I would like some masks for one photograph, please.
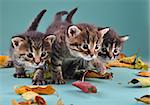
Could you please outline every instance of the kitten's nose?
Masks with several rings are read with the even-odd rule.
[[[34,62],[38,65],[40,62]]]
[[[35,59],[35,63],[38,65],[40,62],[40,58],[38,57],[36,58]]]
[[[113,58],[113,53],[108,53],[108,56],[110,60]]]
[[[112,57],[108,56],[110,60],[114,57]]]
[[[93,55],[95,54],[90,54],[91,57],[95,56]]]

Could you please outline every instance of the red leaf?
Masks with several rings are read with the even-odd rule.
[[[83,92],[88,93],[96,93],[97,91],[96,87],[90,83],[88,82],[76,81],[77,82],[73,82],[72,85],[77,87],[81,89]]]

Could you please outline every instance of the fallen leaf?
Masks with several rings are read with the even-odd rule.
[[[36,103],[39,105],[46,105],[46,101],[44,100],[45,99],[40,96],[35,96],[34,101]]]
[[[59,99],[57,102],[57,105],[64,105],[63,101],[61,100],[63,99]]]
[[[78,81],[74,82],[73,81],[72,85],[82,90],[83,92],[88,93],[96,93],[97,91],[96,86],[95,86],[88,82]]]
[[[149,66],[148,68],[148,65],[141,60],[141,57],[138,57],[136,60],[136,54],[133,55],[129,57],[126,57],[122,58],[112,61],[108,62],[106,65],[109,67],[123,67],[127,68],[136,69],[148,70]]]
[[[21,86],[17,88],[15,88],[16,95],[17,94],[22,94],[28,91],[32,91],[37,93],[40,94],[52,94],[56,91],[53,86],[49,85],[45,86]]]
[[[9,56],[0,56],[0,67],[6,67],[8,64],[8,62],[10,58]]]
[[[145,95],[139,98],[135,98],[137,101],[142,102],[146,104],[150,104],[150,95]]]
[[[12,100],[11,103],[13,105],[19,105],[16,100]]]
[[[119,62],[126,63],[126,64],[130,64],[134,63],[134,62],[136,58],[136,54],[133,55],[129,57],[126,57],[119,59]]]
[[[134,68],[134,65],[123,63],[118,60],[115,60],[110,62],[106,65],[109,67],[121,67],[130,68]]]
[[[137,69],[148,70],[148,65],[144,63],[141,59],[141,57],[138,57],[135,63],[134,69],[135,68]]]
[[[85,78],[94,78],[107,79],[112,79],[113,75],[112,73],[107,73],[107,72],[104,74],[103,74],[100,72],[92,70],[87,70],[85,76]]]
[[[139,76],[146,77],[150,77],[150,72],[144,71],[142,71],[137,74]]]
[[[126,55],[122,53],[120,53],[117,59],[121,59],[126,57]]]
[[[40,95],[32,91],[28,91],[22,94],[22,98],[28,101],[31,100],[32,100],[37,96],[38,96]]]
[[[150,85],[150,78],[134,78],[136,79],[132,79],[129,83],[128,81],[129,85],[130,83],[134,84],[141,83],[139,84],[143,87],[149,87]]]

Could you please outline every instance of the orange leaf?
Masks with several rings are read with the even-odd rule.
[[[146,77],[150,77],[150,72],[144,71],[142,71],[137,74],[139,76]]]

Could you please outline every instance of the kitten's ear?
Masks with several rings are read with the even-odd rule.
[[[21,36],[15,36],[13,37],[12,37],[11,41],[12,45],[15,49],[20,47],[21,44],[24,43],[25,39],[25,37]]]
[[[127,35],[123,35],[125,36],[120,36],[121,41],[124,42],[128,40],[129,38],[129,36]]]
[[[108,27],[104,28],[98,28],[98,31],[101,33],[102,37],[111,29]]]
[[[69,26],[67,31],[68,35],[68,37],[73,37],[79,35],[81,31],[77,26],[73,25],[71,26]]]
[[[51,34],[49,35],[47,35],[44,39],[44,41],[46,41],[50,43],[51,44],[55,41],[56,37],[55,35]]]

